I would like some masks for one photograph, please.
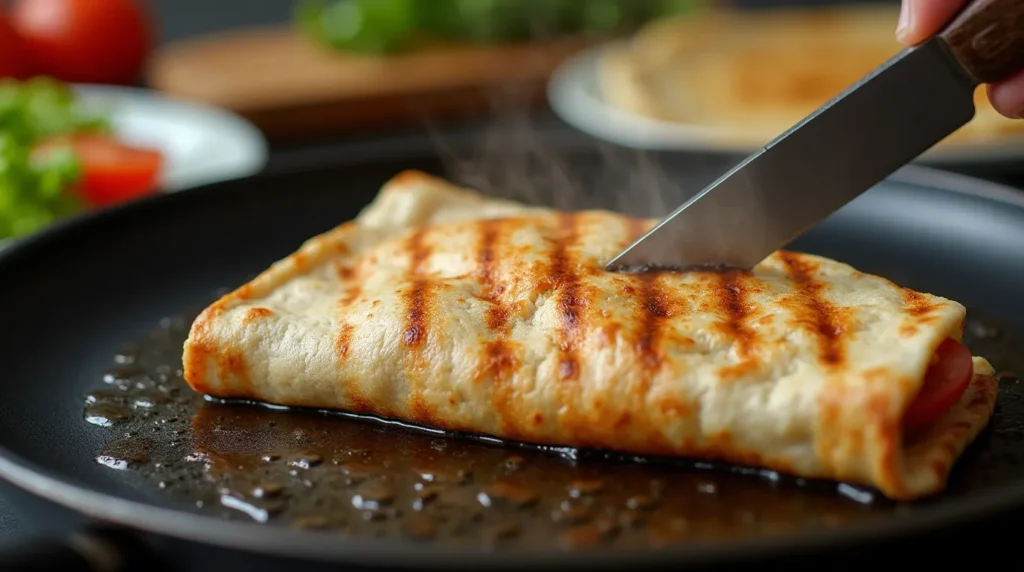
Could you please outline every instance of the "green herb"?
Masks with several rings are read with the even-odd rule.
[[[71,194],[65,191],[80,177],[80,164],[69,148],[57,148],[49,150],[45,155],[33,158],[30,147],[23,145],[15,135],[0,131],[0,237],[18,237],[32,234],[59,219],[80,212],[82,204]]]
[[[87,114],[78,108],[74,95],[66,85],[47,78],[38,78],[23,82],[0,80],[0,238],[17,237],[33,233],[61,218],[78,212],[84,207],[67,189],[81,177],[81,166],[70,148],[50,148],[45,154],[33,153],[33,149],[41,141],[54,136],[90,131],[107,131],[110,127],[105,119]]]
[[[109,125],[105,118],[88,114],[78,108],[74,94],[67,85],[45,77],[39,77],[22,82],[11,80],[0,80],[0,132],[11,135],[22,145],[31,145],[50,136],[87,131],[109,131]]]
[[[293,21],[301,31],[319,43],[333,48],[372,53],[392,53],[411,49],[424,39],[464,41],[478,43],[502,43],[546,38],[570,34],[612,34],[632,29],[652,19],[680,14],[697,8],[708,0],[305,0],[297,5]]]
[[[297,7],[296,17],[301,29],[318,41],[333,47],[365,52],[388,53],[404,49],[415,31],[415,0],[350,0],[330,3],[311,1],[301,2]]]
[[[655,7],[653,16],[659,18],[677,16],[695,11],[705,6],[710,0],[655,0]]]

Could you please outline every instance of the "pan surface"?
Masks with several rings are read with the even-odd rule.
[[[754,477],[693,476],[690,469],[666,469],[670,485],[680,478],[709,493],[708,480],[722,484],[723,499],[732,487],[785,497],[790,504],[842,503],[871,516],[815,531],[673,544],[654,550],[632,547],[569,551],[549,545],[498,555],[482,549],[387,537],[374,540],[213,517],[189,497],[140,477],[140,470],[117,470],[132,454],[102,456],[109,444],[125,435],[122,427],[95,427],[82,416],[86,396],[105,386],[103,378],[116,363],[138,359],[122,352],[125,345],[152,338],[151,332],[173,330],[173,316],[186,321],[221,289],[238,285],[294,249],[306,239],[354,216],[390,177],[407,167],[421,169],[502,194],[566,207],[611,206],[642,215],[664,212],[648,191],[658,185],[662,200],[679,202],[730,166],[668,156],[626,162],[586,146],[561,145],[541,153],[506,153],[502,163],[464,159],[440,161],[428,141],[412,140],[375,150],[353,149],[334,167],[222,183],[171,196],[157,197],[59,225],[0,254],[0,320],[5,376],[0,388],[0,475],[28,491],[97,518],[175,537],[253,551],[375,565],[486,567],[558,566],[593,569],[620,565],[726,563],[806,549],[880,540],[982,518],[1003,510],[1024,509],[1024,391],[1010,374],[1002,377],[1000,402],[992,426],[958,465],[949,492],[917,505],[859,504],[850,499],[783,484],[777,488]],[[1024,202],[1015,191],[936,171],[907,169],[862,197],[800,239],[792,248],[832,257],[911,287],[965,302],[975,320],[968,331],[975,351],[990,358],[999,370],[1013,370],[1022,357],[1015,333],[1024,331]],[[258,409],[249,419],[254,433],[287,419],[296,414]],[[224,421],[238,405],[204,404],[202,414]],[[596,462],[563,470],[630,471],[620,463]],[[408,437],[389,427],[383,432],[397,441],[438,438]],[[183,425],[182,434],[203,429],[198,417]],[[528,457],[509,450],[499,458]],[[635,494],[627,503],[643,505]],[[853,489],[850,496],[871,494]]]

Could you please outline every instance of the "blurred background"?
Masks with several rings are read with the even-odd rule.
[[[898,8],[897,0],[351,0],[0,0],[0,244],[36,233],[63,218],[162,192],[179,192],[218,181],[333,161],[342,154],[399,145],[415,136],[442,141],[452,132],[485,133],[489,148],[500,153],[538,133],[577,137],[581,144],[627,151],[637,157],[650,152],[698,165],[705,156],[718,169],[758,148],[901,49],[894,39]],[[1024,186],[1024,121],[1007,121],[992,110],[979,91],[977,118],[921,157],[919,163]],[[21,525],[0,500],[0,534],[12,534]],[[696,180],[706,182],[718,174],[702,173]]]
[[[149,0],[157,19],[161,38],[167,41],[180,40],[193,35],[219,31],[236,27],[273,25],[288,21],[291,16],[295,2],[291,0],[220,0],[216,2],[208,2],[201,0]],[[898,5],[898,0],[710,0],[701,3],[750,9],[790,6],[812,7],[832,4],[879,4]],[[549,0],[513,0],[513,3],[528,4],[544,4]],[[482,0],[479,4],[498,5],[502,1]],[[588,0],[574,0],[563,4],[585,4]],[[683,5],[687,3],[669,0],[665,5]],[[191,14],[202,14],[201,18],[190,17]]]
[[[314,156],[327,161],[337,145],[402,133],[434,133],[459,126],[477,130],[516,117],[519,130],[556,130],[585,136],[603,144],[636,151],[741,157],[762,145],[900,49],[893,38],[899,2],[889,0],[333,0],[0,0],[0,155],[0,239],[29,235],[64,217],[159,192],[171,192],[290,165]],[[921,158],[923,163],[1017,183],[1023,125],[997,116],[979,92],[979,117]]]

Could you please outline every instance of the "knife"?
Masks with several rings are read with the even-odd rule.
[[[905,49],[745,160],[689,200],[608,263],[608,270],[635,270],[654,267],[663,268],[723,267],[749,269],[974,118],[974,92],[980,84],[997,82],[1024,68],[1024,0],[977,0],[967,5],[941,33],[921,45]]]

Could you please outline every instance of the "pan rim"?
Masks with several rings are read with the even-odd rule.
[[[779,537],[770,537],[658,550],[560,552],[555,549],[518,554],[504,553],[470,549],[455,550],[398,541],[370,542],[343,540],[326,533],[296,531],[284,527],[232,521],[155,505],[93,490],[67,476],[26,459],[0,443],[0,477],[24,491],[90,518],[144,532],[229,549],[310,560],[344,562],[356,565],[473,569],[485,564],[490,568],[506,569],[557,564],[562,569],[603,569],[637,565],[642,562],[681,565],[731,564],[779,556],[797,550],[836,550],[897,536],[916,535],[972,520],[997,516],[1024,504],[1024,482],[1009,484],[937,506],[922,507],[917,515],[883,524],[863,523],[837,529]],[[0,255],[0,266],[62,237],[67,231],[138,213],[174,200],[190,200],[187,195],[242,188],[255,176],[201,186],[186,193],[154,196],[109,210],[86,214],[53,226],[39,234],[16,243]],[[887,178],[887,182],[970,196],[1024,210],[1024,193],[1008,186],[963,175],[915,165],[905,167]],[[306,169],[296,168],[256,176],[260,178],[283,178]]]

